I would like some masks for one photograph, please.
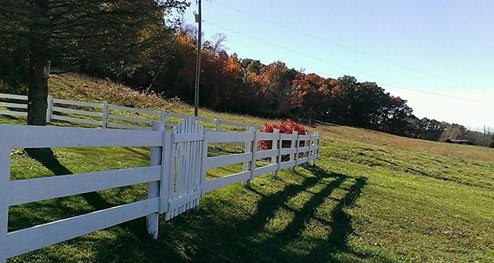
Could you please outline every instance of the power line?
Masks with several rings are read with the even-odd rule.
[[[292,53],[324,63],[329,65],[334,66],[355,72],[375,78],[380,79],[382,78],[376,75],[365,72],[343,65],[327,61],[315,56],[309,55],[299,51],[292,49],[286,47],[263,39],[231,29],[208,21],[203,22],[210,25],[239,35],[248,38],[285,50]],[[486,101],[484,101],[455,96],[433,92],[416,89],[409,88],[405,88],[398,85],[391,84],[381,82],[381,85],[397,89],[411,91],[436,96],[458,100],[471,102],[482,103],[489,103]]]
[[[328,40],[305,32],[297,29],[286,26],[265,18],[244,11],[228,5],[215,1],[211,3],[236,11],[236,12],[278,27],[282,28],[288,31],[294,32],[324,43],[332,45],[361,55],[399,67],[403,69],[424,75],[434,78],[443,80],[449,82],[458,83],[458,81],[447,78],[443,76],[437,74],[424,71],[411,67],[389,59],[383,58],[376,56],[364,51],[356,49],[352,47]]]
[[[296,54],[316,60],[330,65],[339,67],[348,70],[367,75],[373,77],[377,77],[377,76],[358,70],[339,64],[331,62],[327,62],[327,61],[314,56],[303,53],[299,51],[282,46],[275,43],[270,42],[263,39],[234,30],[208,21],[204,21],[204,23],[211,25],[215,27],[223,29],[251,39],[271,45],[290,52]]]

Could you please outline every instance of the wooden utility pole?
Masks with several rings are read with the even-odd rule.
[[[199,13],[195,14],[195,20],[197,24],[198,22],[197,51],[196,73],[195,82],[195,87],[194,106],[195,110],[194,111],[194,115],[198,117],[199,99],[200,75],[201,73],[201,60],[202,30],[202,11],[201,0],[197,0],[198,8],[198,12]]]

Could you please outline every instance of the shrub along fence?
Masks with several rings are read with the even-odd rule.
[[[7,259],[31,251],[142,217],[147,217],[147,232],[157,239],[160,214],[165,214],[164,218],[168,220],[199,205],[201,196],[216,189],[240,182],[247,184],[254,178],[263,174],[274,174],[281,169],[290,168],[310,162],[314,164],[319,155],[320,136],[316,134],[305,135],[291,134],[281,134],[276,130],[272,133],[264,133],[256,131],[252,128],[244,132],[223,132],[206,130],[191,116],[171,129],[167,129],[167,122],[152,122],[152,130],[129,130],[62,127],[44,127],[13,125],[0,125],[0,133],[2,137],[0,144],[0,263],[5,263]],[[17,148],[51,148],[54,147],[151,147],[150,166],[143,167],[17,180],[11,179],[11,150]],[[143,200],[27,228],[10,232],[8,228],[9,214],[9,207],[45,200],[81,194],[143,183],[148,184],[148,196]],[[246,149],[242,153],[213,156],[208,155],[211,144],[219,143],[243,143]],[[217,178],[207,177],[208,170],[231,165],[243,164],[242,171]],[[271,141],[271,149],[260,149],[259,144],[263,141]]]
[[[191,116],[183,114],[154,110],[134,108],[110,104],[107,102],[89,102],[59,99],[49,96],[46,117],[47,123],[58,121],[81,124],[91,127],[110,128],[139,130],[142,129],[151,129],[152,123],[156,121],[166,122],[169,127],[173,127],[177,125],[184,119]],[[17,116],[27,116],[27,96],[0,93],[0,107],[6,108],[6,110],[0,110],[0,115]],[[253,125],[235,121],[225,120],[219,118],[195,117],[197,121],[212,130],[220,131],[228,127],[237,130],[246,130],[250,127],[260,128]]]

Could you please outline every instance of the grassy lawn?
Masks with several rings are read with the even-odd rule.
[[[200,210],[186,213],[170,221],[161,220],[159,240],[152,240],[146,233],[144,219],[140,219],[14,258],[8,262],[170,262],[185,261],[218,262],[230,261],[245,262],[494,262],[494,149],[413,140],[375,132],[339,126],[320,125],[314,129],[323,135],[321,155],[317,167],[309,169],[298,167],[293,171],[284,170],[275,177],[265,175],[253,180],[250,189],[237,184],[211,193],[202,198]],[[13,152],[12,177],[16,179],[142,166],[148,165],[149,150],[142,148],[97,148],[69,149],[54,149],[55,159],[34,160],[21,150]],[[146,185],[138,185],[67,198],[62,198],[13,207],[10,211],[9,231],[14,230],[145,198]],[[210,177],[217,177],[239,168],[234,166],[211,171]],[[225,115],[208,112],[211,116],[217,115],[234,120],[245,121],[249,116]],[[0,117],[0,123],[23,123],[23,119]],[[254,118],[249,121],[258,124],[265,120]],[[75,75],[60,79],[67,83]]]

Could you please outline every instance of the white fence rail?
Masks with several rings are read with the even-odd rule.
[[[40,127],[13,125],[0,125],[0,133],[2,137],[0,144],[0,263],[5,263],[6,259],[47,246],[142,217],[146,217],[148,232],[156,239],[158,235],[159,214],[165,214],[165,219],[168,220],[199,205],[200,196],[216,189],[240,182],[248,184],[251,179],[263,174],[274,173],[284,168],[292,168],[303,163],[314,162],[318,158],[320,136],[316,134],[307,135],[271,133],[256,132],[252,129],[246,132],[221,132],[207,131],[192,118],[188,118],[171,130],[165,129],[166,122],[154,122],[151,130],[130,130],[52,127]],[[11,151],[15,148],[50,148],[53,147],[151,147],[150,166],[133,168],[18,180],[12,180],[10,173],[11,159]],[[143,183],[148,183],[148,198],[139,201],[65,219],[11,232],[8,231],[9,207],[28,203]],[[208,156],[209,144],[240,142],[245,144],[245,151],[241,153],[216,156]],[[243,171],[213,179],[207,178],[208,170],[234,164],[243,164]],[[271,149],[259,149],[259,141],[272,141]]]
[[[151,130],[153,121],[159,121],[166,122],[169,127],[175,127],[189,115],[154,110],[133,108],[129,107],[114,105],[104,102],[99,103],[59,99],[49,96],[46,117],[47,122],[59,121],[73,123],[82,124],[94,127],[137,130],[146,129]],[[27,116],[27,96],[0,93],[0,115],[15,116]],[[210,130],[220,131],[228,126],[235,129],[246,130],[250,127],[255,127],[249,124],[217,118],[199,117],[195,117],[197,121],[206,126],[210,126]]]
[[[4,100],[5,101],[0,101],[0,107],[6,108],[6,110],[4,110],[0,109],[0,115],[17,116],[27,116],[27,96],[18,95],[6,94],[0,93],[0,99]]]

